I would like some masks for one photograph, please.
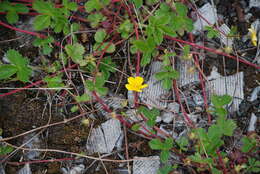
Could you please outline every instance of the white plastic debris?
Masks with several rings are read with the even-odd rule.
[[[162,70],[162,62],[158,61],[154,61],[156,62],[152,62],[150,69],[150,74],[148,82],[147,80],[148,87],[143,89],[143,92],[138,94],[142,102],[146,104],[147,104],[148,107],[165,108],[167,107],[167,102],[163,100],[169,99],[167,98],[169,90],[165,90],[162,86],[162,82],[157,80],[154,75]]]
[[[204,100],[202,95],[198,94],[193,94],[192,97],[194,102],[196,106],[203,106],[204,104]]]
[[[108,105],[112,110],[113,108],[113,111],[115,111],[119,109],[123,108],[123,102],[127,100],[126,99],[119,97],[108,97],[110,98],[105,98],[103,99],[104,103]],[[109,113],[104,110],[103,107],[100,103],[96,103],[95,106],[95,108],[99,110],[99,112],[103,115],[108,119],[112,117],[109,116]]]
[[[239,105],[242,101],[244,98],[244,93],[243,89],[244,83],[244,73],[242,72],[240,72],[236,74],[229,76],[225,76],[227,77],[222,76],[216,71],[214,72],[212,72],[210,78],[215,80],[208,81],[206,84],[206,88],[209,93],[209,97],[213,95],[213,94],[218,95],[225,95],[225,94],[229,95],[233,97],[233,100],[231,105],[229,109],[230,112],[234,112],[238,110],[239,109]],[[217,77],[218,78],[213,79],[215,78],[213,77]]]
[[[35,37],[31,36],[33,35],[26,34],[22,32],[16,31],[16,36],[21,38],[18,41],[20,42],[20,46],[19,46],[20,48],[26,46],[30,46],[35,38]],[[24,22],[20,22],[18,23],[17,28],[18,28],[29,31],[34,31],[33,25],[34,17],[30,17],[28,21]]]
[[[182,87],[186,85],[199,82],[199,74],[196,68],[195,67],[195,71],[190,72],[189,70],[194,68],[194,63],[193,61],[178,59],[177,64],[177,69],[180,73],[180,76],[178,80],[178,84],[181,88]]]
[[[231,37],[227,37],[227,36],[230,32],[230,28],[225,24],[222,24],[219,29],[220,29],[221,33],[220,31],[220,35],[219,37],[221,41],[225,46],[233,48],[232,47],[233,43],[233,39]]]
[[[217,21],[217,15],[216,11],[218,11],[209,3],[206,4],[200,8],[198,9],[198,13],[206,19],[210,24],[209,24],[203,19],[201,19],[198,15],[198,19],[195,21],[194,26],[194,30],[193,32],[199,31],[204,29],[205,26],[214,25]]]
[[[36,135],[33,133],[34,134],[29,134],[26,136],[24,138],[23,142],[25,145],[24,147],[31,149],[37,149],[41,148],[41,141],[38,135]],[[40,153],[41,152],[37,151],[29,150],[31,151],[26,151],[24,154],[25,158],[31,160],[37,159],[39,157]]]
[[[17,174],[32,174],[30,167],[31,166],[27,163],[28,164],[24,164],[26,165],[18,171]]]
[[[255,131],[256,127],[257,118],[255,114],[253,113],[252,112],[251,116],[248,128],[248,132],[250,132]]]
[[[256,7],[260,7],[260,0],[250,0],[249,4],[249,8]]]
[[[147,157],[147,159],[143,160],[135,160],[133,163],[133,174],[157,174],[157,172],[160,166],[160,160],[159,156],[150,156],[152,157]]]
[[[161,116],[162,121],[165,123],[169,123],[173,121],[174,117],[174,113],[179,113],[179,104],[175,102],[171,102],[173,103],[169,103],[167,109],[169,112],[163,112]]]
[[[256,123],[258,118],[257,117],[253,112],[251,115],[251,116],[248,128],[248,132],[255,131],[256,127]],[[249,101],[253,102],[253,101],[257,99],[258,95],[260,92],[260,86],[259,86],[255,88],[252,93]]]
[[[0,165],[0,174],[5,174],[5,171],[1,163]]]
[[[88,141],[87,142],[86,147],[90,154],[97,152],[102,153],[111,153],[118,141],[123,139],[119,139],[121,138],[119,137],[123,135],[122,133],[120,121],[115,119],[111,119],[101,124],[102,125],[96,128],[92,131]]]
[[[65,174],[83,174],[85,171],[85,166],[82,164],[75,166],[69,169],[70,168],[61,168],[62,173]]]

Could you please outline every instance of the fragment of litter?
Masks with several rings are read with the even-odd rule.
[[[41,141],[39,135],[37,135],[33,133],[31,134],[27,134],[29,135],[25,136],[23,142],[26,145],[23,147],[27,148],[32,149],[40,149],[41,147]],[[31,151],[26,151],[24,154],[25,158],[29,160],[34,160],[38,158],[40,154],[40,152],[39,151],[29,150]]]
[[[17,174],[32,174],[31,169],[29,164],[27,164],[29,163],[25,164],[25,166],[18,171]]]
[[[1,163],[0,165],[0,174],[5,174],[5,171]]]
[[[259,9],[260,5],[260,0],[250,0],[249,4],[249,8],[256,7],[258,7]]]
[[[149,78],[146,84],[148,84],[148,87],[143,89],[143,92],[139,94],[139,96],[142,102],[146,104],[148,107],[153,108],[151,107],[162,108],[166,108],[167,106],[167,102],[163,100],[167,100],[168,98],[168,96],[169,90],[164,89],[162,85],[162,82],[158,80],[155,78],[155,74],[161,71],[163,66],[162,62],[158,61],[155,61],[151,63],[149,71],[150,71],[150,76],[147,78]]]
[[[231,37],[227,37],[227,36],[230,32],[231,31],[229,27],[225,24],[222,24],[219,29],[221,32],[220,31],[220,35],[219,37],[222,43],[226,46],[232,48],[233,43],[233,39]]]
[[[149,156],[151,157],[147,157],[147,159],[143,160],[135,160],[133,163],[133,174],[157,174],[157,172],[160,166],[160,160],[159,156]]]
[[[123,108],[123,107],[122,103],[127,99],[125,99],[121,97],[116,97],[118,96],[115,97],[103,98],[104,103],[108,105],[112,110],[113,108],[113,111],[115,111],[119,109]],[[97,108],[98,110],[102,115],[106,117],[106,119],[107,119],[111,118],[108,112],[106,112],[103,108],[103,107],[100,103],[96,103],[95,106],[96,110]]]
[[[251,117],[249,123],[248,130],[247,128],[248,132],[250,132],[255,131],[256,127],[256,123],[258,118],[257,117],[254,112],[253,114],[252,112]],[[259,97],[257,96],[260,95],[260,86],[259,86],[255,88],[252,93],[249,101],[253,102],[255,100]]]
[[[206,19],[204,20],[203,18],[202,20],[200,16],[197,17],[199,18],[195,21],[194,26],[194,30],[193,32],[204,30],[205,25],[206,26],[213,25],[216,23],[217,19],[217,12],[216,14],[217,10],[209,3],[206,3],[205,5],[198,9],[198,13]],[[209,24],[206,22],[207,20],[209,23]]]
[[[111,153],[115,146],[118,142],[120,139],[121,141],[123,140],[119,137],[124,135],[122,133],[120,121],[115,119],[110,119],[103,123],[98,127],[93,129],[89,138],[87,142],[86,147],[88,151],[90,154],[98,152],[101,153]]]
[[[85,171],[85,166],[82,164],[80,164],[71,168],[63,168],[65,167],[61,168],[61,172],[64,174],[83,174]]]
[[[181,88],[182,87],[186,85],[189,85],[200,82],[199,81],[199,74],[196,68],[194,72],[189,72],[189,69],[194,67],[194,63],[193,61],[178,59],[177,64],[177,69],[180,73],[180,76],[178,80],[178,84]]]
[[[233,100],[231,106],[229,106],[229,111],[232,113],[238,110],[240,104],[244,98],[244,89],[243,91],[244,83],[244,73],[242,72],[240,72],[236,74],[228,76],[221,76],[217,71],[211,74],[214,74],[215,74],[217,78],[206,83],[206,88],[209,93],[209,97],[215,94],[216,95],[225,95],[225,94],[229,95],[233,97]],[[212,75],[211,76],[212,79]]]

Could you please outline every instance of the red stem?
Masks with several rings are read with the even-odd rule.
[[[24,33],[31,35],[36,36],[40,38],[46,38],[46,36],[38,33],[25,30],[20,29],[7,24],[1,21],[0,20],[0,25],[1,25],[12,30],[13,30]]]
[[[202,90],[204,102],[205,107],[206,111],[208,108],[207,97],[205,89],[205,83],[203,79],[202,73],[203,72],[199,71],[199,77]],[[197,55],[195,54],[193,54],[193,56],[194,60],[201,70],[199,63],[199,60]],[[190,40],[193,44],[194,43],[194,39],[192,33],[189,33]],[[211,124],[211,115],[207,112],[208,119],[208,123]]]
[[[227,170],[224,163],[221,155],[219,150],[217,150],[216,153],[217,153],[220,164],[222,167],[223,174],[227,174]]]
[[[176,80],[173,80],[173,85],[175,93],[176,96],[179,104],[180,104],[181,110],[183,114],[185,119],[184,119],[187,124],[188,125],[193,128],[195,128],[195,126],[193,122],[189,117],[187,114],[187,113],[183,105],[182,104],[179,92],[177,87],[177,83]]]
[[[165,36],[166,39],[172,40],[182,43],[187,44],[193,47],[206,50],[207,51],[220,55],[225,56],[232,59],[237,60],[242,63],[246,64],[253,67],[257,69],[260,69],[260,66],[259,66],[248,61],[242,59],[238,57],[230,55],[226,53],[219,51],[218,51],[214,49],[199,45],[196,44],[191,42],[186,41],[179,39],[169,36]]]

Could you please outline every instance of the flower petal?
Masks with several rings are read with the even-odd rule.
[[[125,87],[129,90],[135,90],[134,86],[130,85],[131,84],[126,84]]]
[[[141,89],[148,87],[148,84],[145,84],[141,86]]]
[[[130,84],[134,84],[135,82],[135,78],[133,77],[129,77],[128,80],[129,85]]]
[[[144,80],[142,77],[138,76],[136,77],[135,78],[135,83],[138,85],[143,85],[141,84],[145,81]]]

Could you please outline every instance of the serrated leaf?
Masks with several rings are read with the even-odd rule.
[[[163,88],[168,90],[172,88],[172,80],[168,78],[164,79],[162,82]]]
[[[85,83],[88,90],[93,91],[95,90],[95,86],[93,81],[89,80],[85,80],[87,81]]]
[[[167,138],[164,142],[164,150],[170,150],[173,146],[173,139],[171,138]]]
[[[22,67],[26,66],[28,64],[28,60],[21,55],[18,51],[11,49],[9,50],[8,50],[6,54],[7,54],[7,57],[9,61],[13,64],[17,66]]]
[[[95,33],[94,37],[95,41],[99,43],[103,42],[106,36],[106,31],[104,29],[100,29]]]
[[[158,139],[154,139],[150,140],[148,144],[149,144],[150,148],[154,150],[159,150],[163,149],[163,143]]]
[[[13,11],[8,11],[6,15],[6,20],[7,18],[8,23],[13,24],[17,22],[19,18],[18,13],[17,15],[16,11],[11,10]]]
[[[14,4],[14,8],[16,12],[21,13],[28,13],[29,11],[28,7],[23,4]]]
[[[85,49],[81,44],[77,43],[76,43],[72,45],[67,45],[65,46],[65,50],[69,57],[73,58],[72,59],[75,63],[79,63],[80,60],[83,59],[83,54],[85,53]]]
[[[106,95],[108,92],[108,88],[104,87],[95,87],[96,91],[101,95]]]
[[[28,82],[29,80],[30,75],[32,74],[32,70],[28,67],[21,67],[23,68],[18,67],[17,76],[18,80],[22,81],[23,82]]]
[[[188,11],[187,7],[182,3],[178,2],[175,3],[176,10],[178,14],[178,15],[182,16],[186,16]]]
[[[35,30],[39,31],[45,29],[49,27],[51,23],[51,17],[47,15],[39,15],[35,17],[33,25]]]
[[[143,0],[132,0],[135,5],[135,6],[137,9],[141,7],[143,4]]]
[[[88,94],[84,93],[83,95],[79,96],[75,96],[76,101],[79,102],[86,102],[90,100],[91,98]]]
[[[139,130],[141,126],[138,124],[134,124],[131,128],[131,130],[136,131],[138,131]]]
[[[15,66],[11,65],[0,65],[0,80],[7,79],[13,75],[17,72],[17,68]]]
[[[243,145],[241,149],[242,152],[247,153],[253,148],[256,147],[257,143],[257,142],[254,138],[244,137],[242,139]]]
[[[236,127],[236,125],[234,121],[229,119],[230,120],[226,120],[224,125],[222,126],[223,130],[223,134],[227,136],[232,136],[234,131]]]
[[[213,95],[211,99],[212,104],[216,107],[221,107],[228,104],[232,101],[232,97],[228,95],[219,96],[215,95]]]
[[[163,163],[167,162],[170,156],[170,151],[168,150],[162,150],[160,154],[160,159]]]

